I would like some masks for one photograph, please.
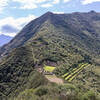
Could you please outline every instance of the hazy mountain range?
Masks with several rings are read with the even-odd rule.
[[[0,35],[0,46],[2,46],[7,43],[12,39],[12,37],[4,35]]]
[[[97,95],[100,95],[100,60],[100,13],[99,13],[92,11],[91,12],[85,13],[81,13],[77,12],[69,14],[54,14],[51,12],[47,12],[47,13],[32,21],[23,28],[8,44],[1,47],[0,50],[1,61],[0,62],[0,96],[1,100],[14,100],[14,98],[17,100],[21,99],[24,100],[48,100],[62,100],[99,100]],[[83,63],[90,64],[90,67],[82,71],[82,73],[74,80],[70,83],[65,81],[64,85],[60,85],[54,84],[48,81],[44,75],[36,70],[38,67],[43,68],[44,64],[48,64],[50,66],[54,65],[56,68],[54,74],[59,77],[62,78],[61,76],[66,72],[68,72],[72,69],[78,66]],[[85,97],[87,98],[89,99],[85,99]]]

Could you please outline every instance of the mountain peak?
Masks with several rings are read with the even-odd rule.
[[[49,11],[44,14],[53,14],[53,13]]]
[[[47,12],[42,16],[52,16],[53,14],[53,13],[49,11]]]

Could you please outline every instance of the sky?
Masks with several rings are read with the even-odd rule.
[[[80,12],[88,12],[92,10],[97,11],[95,12],[100,12],[100,0],[0,0],[0,36],[1,34],[13,37],[20,32],[20,31],[27,23],[36,18],[49,11],[53,12],[54,13],[61,14],[65,13]]]

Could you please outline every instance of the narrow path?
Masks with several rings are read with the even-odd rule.
[[[32,56],[34,60],[34,58],[33,47],[31,47],[32,52]]]

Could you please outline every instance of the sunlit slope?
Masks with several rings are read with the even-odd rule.
[[[56,67],[44,65],[44,71],[49,72],[53,72],[54,71]]]

